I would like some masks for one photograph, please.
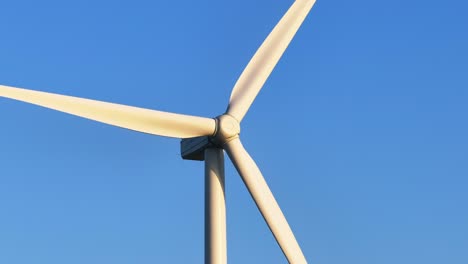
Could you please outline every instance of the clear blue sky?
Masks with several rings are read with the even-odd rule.
[[[370,1],[319,0],[260,94],[245,119],[241,136],[247,149],[256,160],[288,219],[310,263],[333,264],[468,263],[468,73],[468,4],[464,1]],[[178,140],[141,134],[6,99],[0,100],[0,263],[16,264],[141,263],[203,263],[203,163],[180,160]],[[4,1],[0,4],[0,84],[10,85],[150,108],[206,116],[216,116],[225,110],[232,86],[254,52],[293,1],[242,0],[226,3],[207,1]],[[227,161],[228,257],[229,263],[285,263],[283,256],[232,165]]]

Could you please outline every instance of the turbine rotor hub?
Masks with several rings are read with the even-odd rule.
[[[240,125],[238,121],[233,117],[229,115],[225,114],[222,115],[217,117],[216,118],[217,124],[217,128],[215,134],[213,135],[213,139],[216,144],[223,145],[228,142],[238,137],[240,133]]]

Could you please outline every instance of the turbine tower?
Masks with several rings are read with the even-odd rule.
[[[272,31],[257,51],[244,70],[233,88],[227,109],[224,113],[215,118],[200,117],[152,110],[68,96],[23,89],[0,85],[0,96],[37,105],[108,124],[154,135],[181,138],[181,153],[184,160],[205,160],[205,263],[227,263],[226,244],[226,230],[224,184],[224,151],[226,151],[289,263],[307,263],[300,247],[287,221],[259,169],[240,141],[240,124],[257,95],[311,9],[316,0],[296,0]]]

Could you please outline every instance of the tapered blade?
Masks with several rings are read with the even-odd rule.
[[[231,95],[229,105],[226,113],[234,117],[240,122],[245,115],[262,87],[284,52],[307,15],[314,4],[316,0],[297,0],[294,3],[262,44],[242,73],[234,87]]]
[[[286,257],[290,263],[307,263],[305,258],[291,230],[287,221],[259,169],[254,161],[244,148],[239,138],[237,138],[223,145],[233,163],[243,180],[258,208]]]
[[[213,134],[215,130],[215,123],[214,119],[158,111],[104,102],[74,97],[17,88],[0,85],[0,96],[25,102],[41,106],[63,112],[93,120],[112,125],[132,130],[156,135],[179,138],[187,138],[201,136],[208,136]]]

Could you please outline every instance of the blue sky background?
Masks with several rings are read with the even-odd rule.
[[[369,1],[320,0],[315,6],[244,120],[241,136],[247,149],[256,160],[288,219],[310,263],[335,264],[468,263],[468,121],[468,18],[466,1]],[[178,140],[141,134],[6,99],[0,100],[0,263],[18,264],[35,263],[203,263],[203,163],[180,160]],[[225,110],[232,86],[255,51],[292,2],[268,0],[219,2],[207,1],[4,1],[0,2],[0,84],[15,86],[169,111],[215,117]],[[226,162],[229,263],[285,263],[282,254],[231,163]]]

